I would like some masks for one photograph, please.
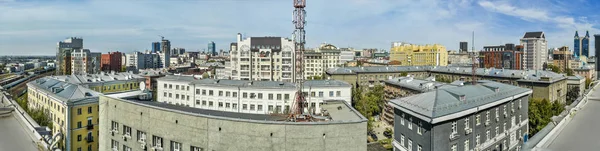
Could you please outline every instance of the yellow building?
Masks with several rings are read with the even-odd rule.
[[[104,94],[108,94],[126,92],[140,89],[140,83],[147,81],[144,77],[131,73],[125,72],[116,73],[118,72],[103,72],[99,74],[73,75],[57,76],[53,76],[50,78],[56,79],[60,81],[67,82],[84,86],[90,89]],[[142,87],[146,87],[143,84]]]
[[[94,151],[98,151],[98,139],[97,137],[99,132],[98,127],[98,99],[101,94],[80,85],[69,83],[46,77],[27,83],[28,89],[28,108],[35,110],[41,110],[45,112],[52,121],[52,136],[58,134],[61,136],[57,147],[62,150],[71,151],[89,150]]]
[[[399,61],[401,66],[447,66],[448,62],[448,53],[445,46],[437,44],[431,45],[418,45],[400,42],[393,42],[390,52],[390,61]]]

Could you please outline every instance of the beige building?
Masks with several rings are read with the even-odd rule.
[[[393,42],[390,51],[390,61],[399,61],[401,66],[448,66],[448,53],[445,46],[437,44],[431,45],[418,45],[401,42]]]
[[[567,68],[570,68],[572,60],[571,61],[572,53],[567,46],[564,46],[555,51],[554,49],[553,54],[553,65],[559,68],[561,72],[562,71],[566,71]]]
[[[322,76],[328,68],[340,67],[344,65],[345,61],[343,61],[342,55],[342,51],[335,46],[331,44],[323,43],[318,49],[305,51],[304,54],[304,77],[308,78],[316,76]]]
[[[296,60],[294,43],[291,39],[280,37],[253,37],[242,39],[242,35],[238,33],[237,40],[237,45],[236,50],[231,51],[230,55],[231,61],[231,76],[233,80],[243,80],[266,81],[272,81],[295,82],[295,68]]]

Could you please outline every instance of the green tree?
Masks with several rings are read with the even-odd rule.
[[[566,72],[567,76],[574,76],[574,71],[571,69],[567,68],[565,72]]]
[[[408,73],[406,72],[402,72],[401,71],[400,76],[404,76],[403,77],[408,75]]]
[[[574,102],[579,96],[580,88],[578,87],[573,87],[575,88],[568,89],[567,93],[567,97],[566,104],[568,105]]]
[[[532,98],[529,102],[529,108],[528,106],[529,111],[528,116],[529,114],[529,132],[532,136],[534,135],[546,126],[551,120],[552,116],[554,116],[560,114],[564,109],[564,104],[561,103],[557,101],[552,102],[552,103],[546,99]]]
[[[547,65],[547,69],[548,68],[552,69],[550,70],[557,73],[561,73],[560,67],[559,69],[557,66],[551,65]]]
[[[310,76],[306,78],[309,80],[320,80],[324,79],[320,76]]]
[[[368,128],[370,130],[372,129],[373,123],[369,124],[369,123],[374,121],[374,120],[373,116],[376,115],[380,114],[382,110],[385,105],[385,100],[383,99],[384,93],[384,87],[379,85],[369,89],[366,93],[363,93],[363,90],[359,88],[354,88],[353,91],[353,102],[354,108],[358,111],[364,116],[369,119]]]
[[[586,77],[585,84],[585,88],[588,89],[589,89],[590,85],[591,81],[592,83],[591,79],[587,78]]]

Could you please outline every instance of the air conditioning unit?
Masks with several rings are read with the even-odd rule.
[[[470,128],[466,128],[465,131],[466,136],[467,135],[471,133],[472,131],[472,129]]]
[[[112,148],[113,151],[118,151],[118,148]]]
[[[122,137],[124,141],[127,141],[127,137],[128,136],[124,135]]]
[[[500,121],[499,120],[499,117],[496,117],[496,122]]]
[[[163,150],[162,145],[158,144],[152,148],[156,151],[162,151]]]
[[[146,149],[146,144],[144,143],[143,142],[140,146],[141,149],[144,150]]]
[[[145,138],[141,137],[143,138],[139,138],[141,139],[137,142],[144,144],[145,144],[145,140],[146,142]]]
[[[490,121],[488,120],[486,120],[485,123],[486,126],[489,126],[490,125]]]

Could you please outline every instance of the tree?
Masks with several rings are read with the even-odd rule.
[[[353,104],[355,109],[364,116],[369,119],[368,126],[368,130],[371,130],[373,125],[372,123],[374,120],[373,116],[376,115],[380,114],[382,110],[385,105],[385,101],[383,97],[384,95],[384,87],[379,85],[369,89],[366,93],[363,93],[363,90],[359,88],[354,88],[353,91]]]
[[[309,80],[320,80],[324,79],[320,76],[310,76],[306,78]]]
[[[567,76],[574,76],[574,71],[571,69],[567,68],[565,72],[566,72]]]
[[[568,89],[567,94],[567,98],[566,102],[567,102],[566,104],[568,105],[574,102],[579,96],[580,88],[578,87],[573,87],[575,88]]]
[[[547,65],[547,68],[550,68],[553,72],[560,73],[561,73],[560,67],[559,69],[557,66],[551,65]]]
[[[589,89],[590,85],[591,81],[592,83],[591,79],[587,78],[586,77],[585,84],[585,88],[588,89]]]
[[[403,77],[408,75],[408,73],[406,72],[402,72],[401,71],[400,76],[404,76]]]
[[[529,111],[528,116],[529,114],[529,134],[534,135],[542,129],[550,122],[552,117],[561,113],[564,109],[564,104],[561,103],[557,101],[555,101],[551,103],[547,99],[531,98],[529,102],[529,108],[528,106]]]

